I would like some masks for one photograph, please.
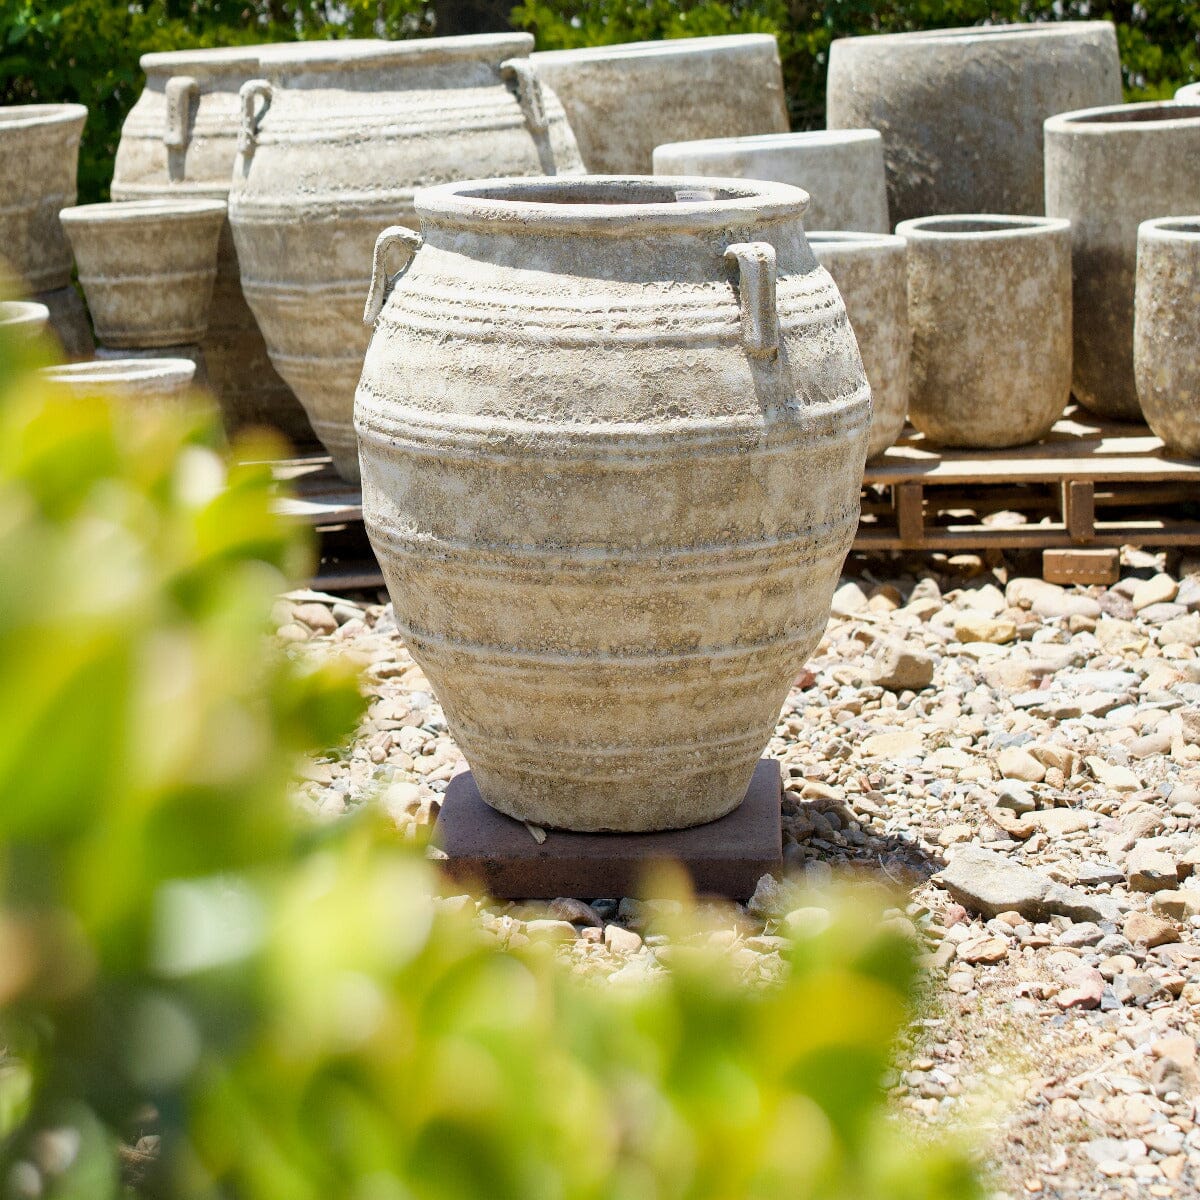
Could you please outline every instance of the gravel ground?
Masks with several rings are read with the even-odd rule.
[[[899,1053],[891,1089],[900,1106],[931,1128],[983,1126],[998,1195],[1064,1197],[1190,1196],[1200,1191],[1197,1043],[1200,988],[1200,861],[1200,565],[1127,550],[1122,581],[1112,588],[1062,589],[967,556],[893,567],[887,580],[864,566],[843,581],[824,640],[793,688],[767,752],[784,764],[785,867],[816,885],[841,872],[866,885],[899,888],[910,898],[901,914],[927,947],[927,999]],[[347,652],[361,661],[371,709],[345,755],[308,762],[299,790],[303,805],[327,820],[376,795],[412,838],[433,820],[448,779],[465,767],[426,679],[399,642],[388,606],[300,591],[278,601],[275,623],[294,654]],[[550,936],[582,972],[626,976],[660,971],[671,949],[653,929],[654,906],[613,897],[606,901],[478,905],[481,923],[507,941]],[[790,889],[767,877],[721,934],[749,981],[770,979],[781,967],[775,934],[788,920]]]

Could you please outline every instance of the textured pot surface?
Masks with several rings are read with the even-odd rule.
[[[907,308],[906,243],[898,236],[838,231],[809,232],[808,241],[818,261],[829,272],[841,294],[858,344],[871,390],[872,406],[868,458],[873,458],[891,446],[904,428],[908,407],[911,342]]]
[[[30,301],[0,301],[0,326],[7,332],[23,339],[31,339],[42,333],[48,324],[50,314],[48,308],[43,304]]]
[[[773,34],[746,34],[617,44],[537,53],[532,56],[539,74],[561,99],[588,171],[601,174],[651,172],[654,147],[667,142],[781,132],[789,128],[778,47]]]
[[[938,444],[976,448],[1007,447],[1034,442],[1047,434],[1068,403],[1071,377],[1071,239],[1067,220],[986,214],[922,218],[897,225],[897,234],[907,239],[908,303],[912,342],[909,418],[917,429]]]
[[[1073,391],[1079,402],[1098,414],[1125,420],[1141,420],[1133,367],[1134,296],[1138,227],[1144,220],[1196,211],[1200,204],[1200,104],[1151,102],[1064,113],[1046,121],[1046,212],[1072,221],[1075,330]]]
[[[191,395],[195,364],[188,359],[160,357],[117,359],[43,368],[43,374],[49,379],[81,396],[108,396],[129,401],[140,406],[158,406],[185,403]]]
[[[882,139],[876,130],[856,129],[833,131],[815,131],[671,143],[655,147],[653,161],[655,174],[720,176],[770,180],[798,186],[808,192],[811,200],[804,219],[807,228],[890,233]]]
[[[461,178],[583,172],[578,151],[557,99],[540,85],[529,67],[530,35],[512,34],[388,43],[345,41],[278,46],[262,54],[265,85],[247,85],[247,124],[230,197],[230,213],[245,292],[263,332],[274,365],[302,402],[316,431],[344,478],[357,479],[357,452],[352,421],[353,397],[369,335],[361,322],[364,279],[370,275],[373,243],[381,229],[397,222],[416,225],[412,192],[423,184]]]
[[[67,287],[71,277],[72,255],[58,219],[59,210],[75,202],[79,146],[88,110],[79,104],[34,104],[0,108],[0,254],[31,293]]]
[[[740,803],[792,680],[825,628],[833,589],[855,531],[869,420],[869,388],[839,294],[807,245],[801,223],[805,194],[783,185],[732,180],[597,177],[583,180],[479,182],[428,189],[416,197],[424,239],[377,319],[356,399],[365,518],[406,643],[426,671],[487,803],[522,820],[580,830],[644,830],[687,826],[718,818]],[[675,200],[707,189],[710,201]],[[369,312],[383,296],[381,271]]]
[[[1200,216],[1148,220],[1139,228],[1135,296],[1134,363],[1138,398],[1147,422],[1169,451],[1200,459]]]
[[[123,125],[115,163],[112,194],[114,200],[192,197],[223,199],[228,195],[241,120],[240,86],[258,74],[259,46],[150,53],[140,59],[147,83]],[[248,425],[273,425],[297,444],[310,445],[316,438],[298,401],[271,365],[261,333],[241,290],[238,261],[227,221],[221,231],[217,271],[204,350],[210,368],[212,388],[220,404],[226,428],[232,431]]]
[[[227,209],[224,200],[180,198],[94,204],[64,209],[60,216],[75,255],[80,282],[84,290],[98,341],[113,348],[157,348],[198,342],[204,337],[217,267],[218,242]]]
[[[1114,27],[1104,20],[950,29],[838,39],[831,46],[827,87],[827,122],[830,128],[872,127],[883,134],[891,217],[896,222],[926,215],[983,212],[1040,215],[1043,211],[1043,121],[1066,110],[1121,101],[1120,61]]]
[[[46,307],[49,313],[50,326],[66,358],[70,360],[89,359],[95,348],[91,324],[83,302],[74,286],[67,286],[38,294],[35,299]]]

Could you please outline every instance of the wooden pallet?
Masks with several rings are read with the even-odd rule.
[[[1080,547],[1200,545],[1200,461],[1171,458],[1145,426],[1102,421],[1072,408],[1041,444],[995,451],[932,448],[911,428],[865,472],[861,520],[854,547],[858,551],[910,550],[976,552],[991,549],[1027,550]],[[279,511],[316,527],[322,533],[323,563],[314,585],[328,589],[376,587],[383,582],[362,531],[361,495],[358,488],[339,479],[327,457],[312,455],[275,464],[276,478],[289,484],[293,494],[279,500]],[[1020,514],[1024,523],[1006,522],[1002,513]]]

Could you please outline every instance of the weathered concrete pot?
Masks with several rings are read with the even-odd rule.
[[[867,459],[882,453],[895,442],[905,424],[908,406],[911,339],[907,308],[906,243],[902,237],[884,234],[838,231],[809,232],[808,241],[820,264],[828,270],[843,297],[850,322],[857,339],[872,394],[872,410]]]
[[[887,166],[890,210],[894,222],[941,213],[1008,213],[1038,215],[1043,212],[1043,120],[1071,108],[1118,103],[1122,94],[1118,49],[1113,25],[1102,20],[950,29],[838,39],[831,46],[827,87],[827,123],[830,129],[868,127],[882,132]]]
[[[59,210],[75,202],[79,145],[88,110],[79,104],[34,104],[0,108],[0,254],[31,293],[53,290],[70,285],[72,255],[59,223]]]
[[[1138,399],[1148,424],[1170,452],[1200,459],[1200,216],[1162,218],[1145,222],[1139,227],[1135,295],[1134,364]]]
[[[30,340],[41,334],[46,328],[50,316],[48,308],[40,303],[28,301],[0,301],[0,327],[7,333],[21,340]]]
[[[34,297],[36,301],[46,306],[50,315],[50,326],[68,361],[90,359],[95,347],[91,324],[83,302],[74,286],[68,286],[41,293]]]
[[[191,397],[195,364],[189,360],[163,357],[110,360],[43,368],[45,377],[81,396],[101,396],[125,399],[138,406],[155,407],[183,404]]]
[[[650,172],[654,148],[662,143],[731,136],[784,132],[789,128],[778,48],[773,34],[746,34],[618,44],[534,53],[532,57],[539,74],[561,99],[588,171],[601,174]]]
[[[898,224],[896,232],[907,240],[909,318],[913,336],[909,415],[913,426],[941,445],[980,448],[1015,446],[1035,442],[1047,434],[1068,403],[1071,375],[1071,241],[1069,221],[1056,219],[987,214],[923,218]]]
[[[230,211],[245,293],[257,317],[275,367],[295,391],[343,478],[358,478],[357,450],[352,421],[353,397],[368,339],[361,320],[362,279],[369,273],[373,246],[380,229],[396,222],[415,224],[413,192],[418,185],[464,177],[583,172],[577,148],[557,99],[541,86],[529,62],[530,34],[510,34],[386,43],[363,41],[312,42],[264,49],[261,61],[266,80],[246,84],[244,136],[230,195]]]
[[[888,233],[891,229],[888,214],[882,138],[876,130],[815,131],[671,143],[655,147],[653,161],[655,174],[720,176],[771,180],[801,187],[811,195],[804,223],[810,228]]]
[[[1080,403],[1100,415],[1126,420],[1141,420],[1133,369],[1134,293],[1138,226],[1146,219],[1194,211],[1200,206],[1200,106],[1162,101],[1064,113],[1046,120],[1046,212],[1071,219],[1073,234],[1075,338],[1073,392]]]
[[[1176,92],[1174,97],[1175,101],[1191,103],[1200,103],[1200,83],[1192,83],[1179,88]]]
[[[94,204],[64,209],[60,216],[74,250],[78,272],[99,341],[112,348],[158,348],[199,342],[205,335],[217,266],[218,239],[225,221],[226,205],[223,200],[193,199],[158,199]]]
[[[125,121],[117,151],[112,188],[113,199],[196,198],[224,200],[228,194],[241,120],[240,87],[258,74],[259,46],[149,53],[140,60],[147,84]],[[249,425],[274,426],[295,443],[306,446],[316,440],[301,405],[271,365],[261,333],[242,293],[237,256],[228,222],[222,226],[207,334],[202,345],[211,370],[211,387],[221,406],[225,427],[231,432]]]
[[[388,251],[417,248],[377,319],[356,399],[365,522],[390,589],[404,641],[426,671],[487,803],[522,820],[578,830],[646,830],[694,825],[719,817],[739,804],[797,670],[817,644],[856,524],[869,421],[869,389],[838,292],[809,250],[802,227],[805,193],[783,185],[733,180],[602,177],[581,180],[483,181],[431,188],[416,195],[422,235],[398,227],[381,235],[367,316],[377,311],[388,287]],[[699,187],[712,193],[710,201],[675,201]]]
[[[211,386],[205,357],[201,346],[194,344],[146,349],[110,349],[99,345],[95,351],[95,360],[100,361],[119,361],[128,362],[134,360],[184,359],[193,363],[195,369],[191,381],[192,387],[211,393]]]

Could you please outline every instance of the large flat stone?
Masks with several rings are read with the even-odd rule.
[[[440,867],[456,881],[474,886],[497,898],[618,897],[638,894],[643,878],[656,862],[672,861],[686,868],[697,892],[744,900],[751,896],[761,875],[779,869],[782,853],[780,768],[777,761],[763,758],[757,765],[746,797],[739,807],[721,819],[688,829],[644,834],[577,833],[549,830],[540,845],[524,824],[495,811],[482,800],[470,771],[453,778],[447,788],[432,843],[447,856]]]

